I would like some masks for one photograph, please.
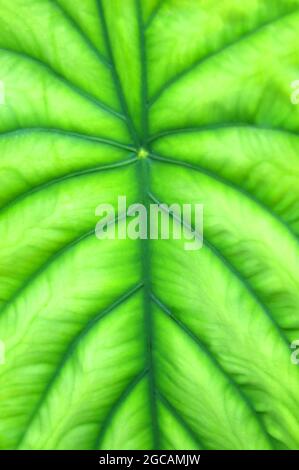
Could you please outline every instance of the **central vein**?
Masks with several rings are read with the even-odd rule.
[[[140,201],[146,209],[147,217],[147,239],[140,239],[141,249],[142,275],[144,284],[144,320],[145,342],[145,353],[146,365],[148,370],[149,390],[149,398],[152,418],[153,440],[153,445],[154,449],[158,449],[158,426],[157,419],[156,396],[155,376],[153,354],[154,328],[152,313],[152,304],[151,295],[152,291],[151,280],[151,254],[149,234],[150,220],[150,208],[149,185],[150,160],[146,158],[140,158],[137,163],[138,171]]]
[[[151,277],[151,251],[149,234],[150,220],[150,160],[148,157],[150,151],[142,146],[137,153],[138,160],[137,164],[138,170],[139,191],[142,204],[145,206],[147,215],[147,239],[140,240],[141,246],[142,268],[142,274],[144,282],[144,315],[145,337],[145,351],[148,370],[149,386],[149,397],[152,421],[153,445],[154,450],[159,448],[159,439],[157,415],[156,390],[153,354],[154,328],[152,313],[152,303],[151,296],[152,292]],[[147,78],[146,49],[144,30],[141,5],[141,0],[135,0],[139,29],[140,52],[141,72],[141,88],[140,92],[141,100],[141,141],[146,145],[148,133]]]

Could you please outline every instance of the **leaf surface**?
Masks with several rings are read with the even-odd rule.
[[[299,0],[205,0],[13,0],[0,0],[0,78],[5,84],[5,103],[0,108],[0,339],[5,343],[5,364],[0,366],[0,447],[4,449],[299,449],[299,372],[290,359],[290,343],[299,337],[299,113],[290,101],[290,85],[298,73]],[[204,204],[204,247],[198,251],[185,251],[184,240],[97,239],[95,209],[101,203],[117,205],[117,198],[123,194],[130,203]],[[126,223],[116,214],[118,226]]]

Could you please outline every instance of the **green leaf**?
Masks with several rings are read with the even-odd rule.
[[[290,103],[291,83],[298,78],[299,0],[98,0],[0,0],[0,79],[5,85],[5,102],[0,108],[0,338],[5,347],[5,363],[0,365],[0,447],[8,449],[299,449],[299,369],[291,361],[291,342],[299,338],[299,109]],[[125,194],[128,203],[204,204],[204,247],[197,251],[185,251],[184,240],[97,239],[95,208],[103,202],[117,207],[117,197]],[[118,224],[124,224],[119,213]]]

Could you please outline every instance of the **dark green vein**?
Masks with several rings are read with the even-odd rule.
[[[141,381],[146,375],[148,373],[147,369],[142,371],[135,377],[130,382],[117,400],[113,405],[105,418],[100,430],[98,437],[96,439],[95,444],[93,448],[96,450],[101,449],[101,444],[105,435],[105,434],[115,415],[122,405],[134,390]]]
[[[223,130],[246,129],[254,131],[270,132],[275,133],[280,133],[296,137],[299,137],[299,132],[295,130],[286,129],[282,128],[277,128],[264,125],[257,125],[249,123],[235,122],[229,123],[218,123],[195,127],[176,129],[172,129],[161,132],[154,135],[148,138],[148,142],[151,143],[165,137],[172,136],[179,136],[183,134],[190,133],[202,133],[212,131]]]
[[[148,237],[141,241],[142,275],[144,283],[144,314],[145,336],[146,341],[145,350],[149,379],[149,395],[152,420],[153,446],[154,450],[159,448],[159,430],[157,409],[156,396],[155,369],[153,355],[154,328],[152,315],[151,302],[151,254],[149,241]],[[147,102],[147,76],[146,53],[146,48],[142,15],[141,0],[135,0],[135,6],[138,24],[141,67],[141,78],[140,97],[142,109],[141,110],[141,139],[142,143],[146,141],[148,129]],[[149,208],[149,200],[148,196],[150,176],[149,171],[149,159],[140,159],[137,165],[137,178],[139,182],[140,200],[147,210],[147,233],[150,225]]]
[[[26,425],[25,430],[16,446],[16,449],[20,447],[25,437],[27,432],[38,413],[44,403],[54,384],[59,377],[63,369],[67,362],[72,356],[76,350],[81,341],[93,328],[101,320],[110,313],[117,309],[120,305],[124,303],[138,291],[142,286],[142,284],[139,284],[131,289],[113,302],[112,304],[92,318],[72,341],[69,345],[62,357],[62,358],[53,375],[49,381],[39,400],[37,404],[34,408],[32,413]]]
[[[130,115],[124,94],[119,76],[117,70],[115,62],[111,43],[109,33],[106,22],[103,4],[102,5],[102,0],[97,0],[97,4],[105,42],[111,66],[112,75],[119,101],[121,107],[126,120],[127,126],[133,140],[135,146],[138,147],[139,145],[139,138],[137,134],[132,120]]]
[[[142,277],[144,285],[144,320],[145,342],[145,353],[147,366],[149,373],[149,396],[152,420],[153,438],[153,449],[159,449],[159,430],[157,413],[156,394],[155,371],[153,356],[154,328],[152,315],[151,302],[151,253],[149,236],[145,239],[140,241],[141,245]],[[137,165],[137,177],[139,182],[140,192],[140,201],[147,210],[147,231],[149,230],[150,224],[150,213],[149,209],[150,201],[148,196],[149,188],[149,159],[140,159]]]
[[[147,71],[146,44],[145,42],[144,27],[142,17],[142,13],[141,0],[135,0],[137,15],[139,31],[140,58],[141,62],[141,92],[142,114],[142,120],[141,124],[142,136],[142,141],[144,144],[147,140],[148,128],[148,114],[147,109],[148,105],[147,100],[148,102],[147,94],[148,96]]]
[[[265,30],[270,26],[274,25],[287,18],[297,14],[299,11],[297,8],[296,10],[289,12],[283,14],[260,25],[251,31],[238,38],[227,44],[223,47],[200,59],[196,61],[188,67],[166,82],[155,95],[151,98],[149,103],[149,107],[153,106],[164,93],[166,91],[173,85],[177,83],[184,77],[208,61],[221,54],[233,47],[237,46],[251,38],[255,35]]]
[[[95,231],[94,227],[87,232],[83,234],[63,247],[57,252],[53,255],[41,266],[30,276],[29,276],[19,289],[17,289],[9,300],[5,304],[0,311],[0,315],[3,315],[5,311],[9,308],[26,289],[29,286],[33,283],[36,278],[41,274],[57,259],[62,256],[67,252],[80,243],[91,236],[95,235]]]
[[[157,397],[181,425],[190,436],[192,439],[197,445],[198,450],[204,449],[204,446],[199,439],[197,435],[185,420],[179,413],[175,407],[170,403],[162,393],[162,392],[158,390],[157,393]],[[167,430],[171,433],[171,429]]]
[[[82,39],[90,50],[96,55],[100,62],[108,68],[110,69],[111,65],[109,61],[105,58],[95,46],[86,34],[78,24],[68,12],[63,8],[61,4],[56,1],[58,0],[52,0],[55,5],[61,12],[67,21],[72,24],[73,27],[81,37]]]
[[[270,311],[262,301],[259,297],[258,294],[247,280],[224,254],[209,240],[205,234],[204,241],[204,245],[208,247],[209,249],[222,263],[232,275],[233,277],[237,279],[244,288],[248,295],[252,298],[269,320],[273,326],[275,330],[289,351],[289,341],[285,335],[284,332],[277,323],[275,319]],[[156,204],[160,205],[161,209],[166,211],[172,218],[180,223],[201,240],[201,235],[197,233],[195,229],[184,221],[179,218],[171,211],[167,210],[153,194],[150,194],[150,199]]]
[[[129,159],[111,164],[103,165],[96,167],[89,168],[74,172],[65,174],[61,176],[42,183],[29,189],[29,190],[19,195],[13,199],[9,201],[3,206],[0,209],[0,215],[12,206],[22,201],[26,198],[38,192],[40,192],[53,186],[75,178],[83,177],[94,173],[98,173],[106,171],[112,170],[131,165],[137,161],[137,157],[136,156]]]
[[[235,191],[239,194],[246,197],[251,203],[258,206],[279,224],[283,228],[287,231],[293,240],[297,243],[299,249],[299,239],[297,235],[284,219],[280,218],[277,213],[273,211],[271,207],[265,204],[265,203],[243,188],[237,185],[231,181],[208,169],[198,164],[192,164],[181,160],[177,160],[165,157],[160,156],[156,154],[151,153],[150,156],[153,160],[159,161],[163,163],[177,166],[189,169],[196,171],[225,186],[230,188]]]
[[[91,142],[96,143],[107,145],[117,148],[133,152],[137,150],[133,146],[109,139],[103,138],[99,136],[95,136],[86,134],[81,134],[77,132],[60,129],[56,128],[38,127],[28,127],[24,128],[20,128],[9,130],[4,132],[0,132],[0,139],[12,136],[13,137],[25,134],[37,133],[54,134],[67,137],[79,139]]]
[[[164,2],[165,5],[165,0],[159,0],[156,6],[150,15],[145,25],[145,29],[148,29],[151,25],[154,20],[158,14]]]
[[[86,232],[75,239],[68,243],[56,252],[45,261],[34,273],[30,275],[22,285],[15,291],[10,299],[2,307],[0,311],[0,315],[3,315],[6,310],[11,306],[26,289],[32,285],[34,281],[50,267],[55,261],[63,256],[74,248],[78,246],[81,242],[92,236],[95,236],[95,226],[92,229]],[[107,227],[111,224],[116,223],[121,220],[127,215],[121,214],[114,219],[107,223]]]
[[[66,86],[75,93],[102,110],[102,111],[122,120],[125,120],[125,116],[121,114],[102,102],[94,96],[88,93],[73,83],[68,79],[62,75],[57,71],[50,65],[36,57],[31,56],[25,52],[21,52],[1,47],[0,50],[5,52],[9,54],[15,55],[27,62],[31,62],[40,67],[49,74],[54,77]]]
[[[260,430],[268,441],[269,445],[272,447],[269,437],[268,433],[262,420],[260,416],[256,410],[251,402],[244,393],[241,388],[232,378],[210,351],[206,344],[201,341],[187,326],[187,325],[177,318],[165,304],[159,299],[154,295],[151,296],[156,305],[191,339],[210,360],[221,374],[225,377],[235,391],[237,396],[239,396],[241,400],[246,406],[255,418]]]

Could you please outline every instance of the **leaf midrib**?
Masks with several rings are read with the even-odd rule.
[[[150,161],[147,157],[146,159],[140,159],[138,167],[138,176],[140,192],[140,199],[145,207],[147,216],[147,236],[145,240],[141,240],[142,272],[142,276],[144,284],[144,323],[146,342],[146,357],[148,370],[149,384],[149,394],[152,424],[153,449],[159,449],[160,436],[159,429],[157,405],[155,368],[153,355],[154,341],[154,327],[151,295],[152,291],[151,251],[150,246],[150,239],[148,235],[150,222],[150,213],[149,209],[150,203],[149,193],[150,189],[150,170],[149,165]],[[141,114],[141,145],[145,147],[148,137],[148,95],[147,68],[146,47],[144,30],[145,26],[143,23],[142,15],[141,0],[135,0],[135,5],[139,31],[139,45],[141,65],[141,88],[140,92]]]

